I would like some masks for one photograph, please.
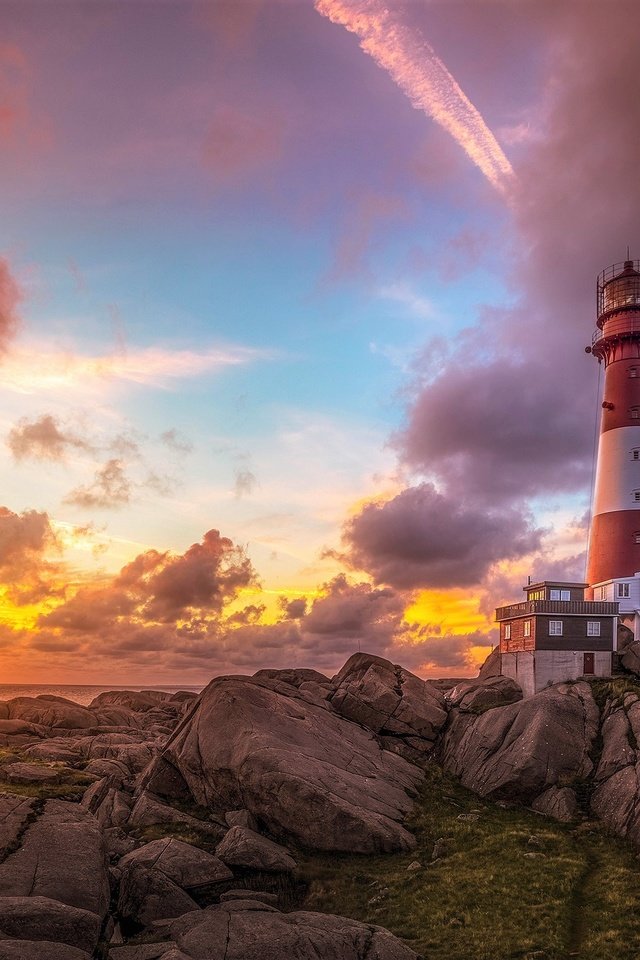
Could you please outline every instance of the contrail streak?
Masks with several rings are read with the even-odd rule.
[[[361,48],[372,57],[379,66],[386,70],[407,96],[415,108],[421,110],[451,134],[494,187],[503,191],[514,172],[496,139],[478,111],[427,41],[416,35],[403,24],[378,0],[315,0],[314,4],[316,11],[359,36]]]

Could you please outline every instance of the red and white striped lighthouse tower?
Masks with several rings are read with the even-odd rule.
[[[590,586],[612,579],[630,577],[640,570],[640,261],[628,260],[610,267],[599,274],[597,285],[597,327],[591,348],[587,347],[600,362],[604,361],[605,372],[600,435],[588,559],[587,580]]]

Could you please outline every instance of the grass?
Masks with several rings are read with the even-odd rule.
[[[82,797],[88,786],[95,782],[96,777],[84,773],[80,770],[71,768],[61,763],[44,761],[30,757],[18,748],[0,747],[0,793],[33,798],[41,800],[52,799],[60,799],[74,801],[79,801]],[[57,782],[38,784],[16,784],[5,782],[2,776],[2,767],[13,762],[23,762],[59,773]]]
[[[336,913],[385,926],[429,960],[563,960],[571,956],[592,960],[637,960],[640,937],[640,899],[637,894],[638,861],[629,845],[608,835],[595,824],[562,825],[520,808],[506,809],[479,799],[434,766],[430,770],[412,821],[419,847],[410,854],[376,857],[298,854],[300,876],[309,886],[304,908]],[[434,844],[440,837],[446,840],[447,853],[437,863],[430,863]],[[460,814],[478,813],[477,821],[458,820]],[[406,869],[415,860],[422,865],[417,870]]]

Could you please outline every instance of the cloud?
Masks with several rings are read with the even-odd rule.
[[[407,27],[391,8],[387,7],[379,0],[316,0],[314,6],[318,12],[358,36],[361,48],[382,68],[387,71],[415,107],[433,119],[455,139],[494,187],[503,190],[513,175],[512,168],[490,129],[426,39]]]
[[[64,499],[65,503],[85,508],[113,509],[128,504],[131,498],[132,487],[131,482],[126,473],[123,462],[119,459],[114,458],[107,461],[103,466],[96,470],[93,483],[89,486],[79,486],[70,492]]]
[[[77,645],[99,637],[107,642],[111,653],[120,650],[161,650],[175,644],[184,645],[218,633],[221,612],[242,590],[256,584],[255,572],[245,552],[215,530],[209,530],[200,542],[192,544],[183,554],[148,550],[123,567],[119,574],[104,583],[83,585],[73,597],[39,619],[39,629],[59,639],[69,632],[75,636]]]
[[[585,415],[585,407],[575,403],[573,380],[557,380],[549,390],[548,366],[536,359],[520,362],[501,357],[485,363],[473,362],[463,364],[453,359],[436,378],[419,389],[408,413],[408,424],[395,438],[403,462],[415,470],[438,475],[451,493],[462,498],[475,498],[496,508],[507,499],[520,499],[546,491],[573,491],[588,480],[593,432],[592,418]]]
[[[160,435],[160,439],[163,444],[171,450],[179,454],[185,454],[190,453],[193,449],[193,445],[189,439],[174,428],[165,431]]]
[[[131,349],[102,356],[84,356],[73,353],[63,353],[44,344],[33,344],[14,349],[3,368],[3,382],[5,387],[20,393],[30,394],[42,391],[74,391],[81,392],[94,388],[101,388],[107,383],[119,381],[163,389],[172,389],[177,381],[201,376],[218,369],[274,358],[274,351],[238,346],[207,348],[197,351],[152,347]],[[0,266],[0,284],[3,272]]]
[[[245,467],[242,468],[237,468],[235,472],[234,490],[236,499],[239,499],[252,493],[258,481],[252,471]]]
[[[31,510],[18,514],[5,507],[0,507],[0,584],[7,588],[7,595],[15,605],[34,603],[48,596],[60,593],[60,588],[53,583],[53,579],[58,570],[58,565],[47,558],[49,554],[58,550],[59,544],[47,513]]]
[[[356,516],[348,520],[343,529],[343,540],[347,548],[345,558],[352,567],[368,572],[376,581],[401,589],[443,588],[478,584],[494,563],[501,559],[517,557],[535,550],[540,545],[541,531],[531,527],[529,515],[516,507],[492,512],[466,504],[463,500],[440,493],[428,482],[404,490],[391,500],[383,503],[373,502],[366,504]]]
[[[15,460],[23,460],[28,458],[60,461],[64,459],[69,448],[86,450],[91,449],[87,441],[69,431],[62,430],[56,418],[49,414],[45,414],[30,422],[27,418],[22,418],[15,427],[10,430],[7,441],[10,450]]]
[[[23,298],[22,292],[10,269],[8,262],[5,258],[0,257],[0,353],[5,353],[9,344],[14,337],[20,325],[20,320],[17,310],[19,304]]]

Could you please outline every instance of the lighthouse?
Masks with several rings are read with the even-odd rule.
[[[596,599],[614,598],[621,601],[621,615],[624,607],[636,610],[640,605],[640,560],[640,261],[627,260],[603,270],[597,280],[597,327],[589,351],[604,367],[604,388],[588,558],[587,579]]]

